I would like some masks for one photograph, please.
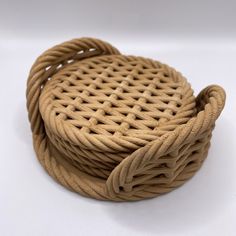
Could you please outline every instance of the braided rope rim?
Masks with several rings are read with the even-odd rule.
[[[191,165],[189,168],[184,168],[180,170],[177,176],[171,176],[167,184],[158,185],[158,188],[154,185],[133,188],[140,179],[135,176],[149,167],[148,166],[159,161],[161,157],[174,152],[177,147],[182,147],[187,144],[205,136],[210,137],[215,122],[224,107],[225,99],[225,93],[223,89],[217,85],[213,85],[206,88],[199,94],[196,100],[197,104],[198,114],[187,122],[173,131],[167,133],[134,152],[124,159],[112,172],[106,181],[89,175],[75,168],[65,161],[61,153],[53,146],[45,133],[44,124],[40,115],[38,102],[42,88],[50,76],[73,61],[84,59],[84,53],[86,50],[86,57],[101,55],[120,54],[119,51],[109,44],[97,39],[85,38],[73,40],[56,46],[42,54],[36,61],[32,67],[28,80],[27,87],[27,104],[33,137],[34,147],[38,158],[40,162],[51,176],[67,188],[80,193],[80,194],[102,200],[112,200],[116,201],[137,200],[153,197],[171,190],[182,184],[194,174],[200,167],[207,154],[209,143],[204,147],[200,164],[196,166]]]

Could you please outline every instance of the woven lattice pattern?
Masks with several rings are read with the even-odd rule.
[[[157,61],[140,57],[121,55],[118,50],[109,44],[96,39],[84,38],[67,42],[50,49],[38,58],[31,70],[27,86],[27,103],[33,134],[35,150],[40,161],[50,175],[68,188],[87,196],[99,199],[120,201],[125,200],[138,200],[155,196],[168,192],[182,184],[194,174],[201,166],[207,155],[213,128],[216,120],[224,106],[225,96],[223,89],[218,86],[210,86],[205,89],[195,98],[192,89],[183,76],[172,68]]]
[[[192,90],[183,77],[172,69],[158,62],[143,58],[122,56],[115,56],[97,57],[81,61],[65,68],[59,73],[52,77],[51,81],[46,84],[41,96],[40,110],[46,125],[50,126],[48,116],[54,116],[52,119],[67,125],[69,129],[76,128],[75,132],[79,133],[80,136],[84,134],[99,135],[103,140],[110,139],[110,135],[115,140],[122,139],[131,141],[124,148],[128,145],[133,146],[146,144],[149,141],[153,140],[165,130],[169,129],[168,124],[176,120],[176,125],[186,122],[194,113],[195,101]]]

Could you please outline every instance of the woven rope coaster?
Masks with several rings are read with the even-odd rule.
[[[109,44],[98,39],[82,38],[66,42],[56,46],[43,53],[36,61],[30,72],[27,87],[27,103],[33,136],[34,146],[38,159],[50,175],[66,187],[83,195],[98,199],[119,201],[136,200],[153,197],[170,191],[184,183],[199,169],[207,154],[214,123],[224,107],[225,93],[221,87],[214,85],[207,87],[195,98],[192,89],[184,77],[172,68],[157,61],[140,57],[121,55],[118,50]]]

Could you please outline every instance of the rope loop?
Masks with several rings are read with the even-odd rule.
[[[48,80],[49,79],[60,70],[67,66],[67,65],[80,60],[91,57],[101,55],[105,55],[120,54],[120,52],[114,47],[108,43],[98,39],[90,38],[81,38],[79,39],[74,39],[70,41],[57,45],[50,49],[44,52],[35,62],[31,68],[27,83],[27,89],[26,93],[27,101],[27,108],[29,112],[29,119],[31,123],[31,128],[33,133],[44,132],[43,125],[41,117],[39,110],[39,98],[43,87]]]

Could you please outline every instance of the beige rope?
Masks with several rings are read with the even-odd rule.
[[[34,147],[39,160],[49,174],[64,186],[83,195],[103,200],[112,200],[116,201],[137,200],[153,197],[170,191],[184,183],[188,179],[199,169],[207,154],[214,125],[224,106],[225,98],[225,91],[215,84],[206,88],[195,99],[192,89],[183,76],[172,68],[159,62],[140,57],[128,56],[121,55],[118,50],[109,44],[100,40],[89,38],[82,38],[69,41],[49,49],[38,58],[31,69],[27,85],[27,106],[33,134]]]

